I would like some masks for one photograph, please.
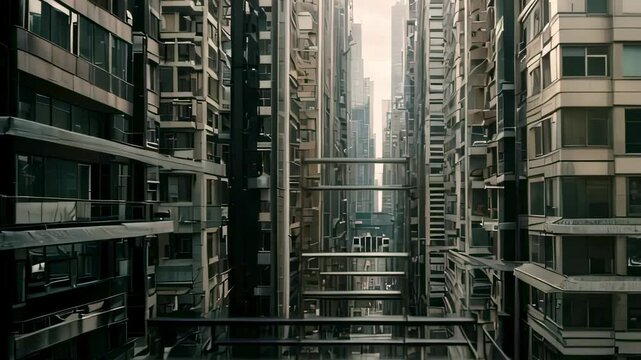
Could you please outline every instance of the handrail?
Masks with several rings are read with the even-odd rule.
[[[24,320],[20,321],[14,321],[13,324],[16,325],[20,325],[21,329],[20,333],[25,333],[24,329],[26,324],[40,320],[49,318],[56,317],[61,314],[66,313],[84,313],[76,310],[87,307],[91,305],[97,304],[111,300],[120,297],[122,298],[124,302],[123,304],[126,304],[126,293],[121,293],[116,295],[115,295],[102,299],[86,303],[63,309],[59,310],[55,312]],[[44,327],[50,326],[49,324]]]

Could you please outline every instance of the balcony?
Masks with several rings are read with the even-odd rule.
[[[209,228],[223,226],[226,224],[223,218],[226,212],[226,207],[216,205],[198,206],[187,205],[185,206],[173,206],[166,203],[158,207],[160,211],[164,211],[169,212],[169,219],[174,221],[175,225],[175,231],[180,233],[199,231],[204,227]]]
[[[63,223],[70,222],[122,221],[149,221],[153,212],[153,204],[141,202],[130,202],[115,200],[101,200],[61,198],[0,195],[0,224],[6,225]]]
[[[156,282],[158,287],[191,287],[194,283],[193,263],[192,259],[166,259],[161,261],[156,270]]]
[[[34,318],[13,323],[16,358],[22,358],[59,343],[79,336],[83,334],[127,320],[126,294],[120,294],[105,299],[69,308]]]

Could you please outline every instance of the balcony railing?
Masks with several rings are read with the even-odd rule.
[[[13,323],[13,330],[19,334],[26,334],[35,332],[39,330],[65,323],[81,320],[85,317],[89,317],[101,314],[109,313],[120,309],[124,310],[126,302],[126,294],[120,294],[96,301],[75,306],[37,317]]]
[[[103,200],[23,196],[10,196],[0,195],[0,224],[6,225],[21,224],[57,223],[72,222],[113,221],[139,221],[150,220],[154,210],[153,203],[137,202],[131,202],[116,200]]]
[[[190,285],[194,283],[193,265],[191,259],[172,259],[163,261],[157,266],[156,273],[156,282],[158,286],[167,285]]]

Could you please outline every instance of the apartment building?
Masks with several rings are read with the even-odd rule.
[[[515,11],[517,20],[515,41],[518,51],[516,70],[520,76],[517,89],[517,131],[520,145],[518,174],[523,202],[520,237],[521,250],[527,252],[527,262],[515,269],[515,275],[520,280],[524,328],[521,333],[523,356],[536,359],[579,358],[637,359],[641,352],[639,310],[641,306],[638,257],[640,252],[638,212],[639,157],[640,79],[641,2],[626,0],[592,0],[588,1],[521,1]]]
[[[7,164],[0,187],[0,216],[2,279],[0,287],[4,295],[1,301],[0,357],[10,359],[35,358],[130,358],[146,348],[146,320],[158,312],[163,274],[157,266],[157,253],[161,239],[171,236],[177,226],[158,206],[164,191],[159,172],[215,172],[214,168],[193,160],[173,157],[160,153],[157,133],[158,83],[156,72],[158,61],[158,4],[92,1],[8,1],[1,16],[0,42],[3,46],[2,82],[5,89],[0,112],[2,163]],[[149,11],[139,12],[141,6]]]
[[[423,225],[419,230],[419,238],[425,240],[427,263],[426,294],[429,298],[427,307],[430,314],[439,314],[444,312],[443,298],[445,294],[444,263],[445,254],[450,248],[445,240],[445,200],[443,166],[444,159],[443,146],[445,131],[443,108],[443,85],[444,75],[443,60],[444,48],[443,25],[443,1],[421,1],[417,10],[417,33],[416,98],[415,102],[417,121],[417,140],[419,165],[418,170],[419,202],[419,210],[424,209],[418,220]]]
[[[157,259],[158,267],[156,282],[159,288],[157,313],[160,317],[169,314],[195,315],[208,313],[214,310],[227,311],[224,305],[230,288],[227,255],[227,225],[222,219],[228,217],[227,166],[229,162],[230,114],[231,47],[229,2],[215,0],[188,2],[156,0],[149,2],[152,22],[157,23],[160,18],[159,34],[153,47],[158,64],[152,71],[158,73],[159,84],[150,103],[157,113],[158,124],[159,152],[173,158],[200,164],[198,171],[181,171],[161,169],[159,173],[160,201],[159,210],[168,214],[175,224],[175,232],[159,239]]]
[[[495,352],[497,346],[510,356],[514,351],[514,282],[512,274],[513,261],[520,259],[519,247],[515,241],[517,204],[515,175],[514,84],[512,32],[514,27],[513,6],[511,2],[464,1],[448,1],[443,4],[444,64],[445,73],[443,108],[446,130],[444,142],[445,161],[444,166],[445,196],[445,247],[451,246],[445,257],[445,307],[448,312],[472,312],[484,323],[486,341],[478,343],[485,345],[490,338],[492,344],[476,350],[491,358],[498,356]]]

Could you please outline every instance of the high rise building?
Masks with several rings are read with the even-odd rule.
[[[2,268],[0,311],[0,357],[10,359],[35,358],[131,358],[146,347],[147,320],[161,310],[163,286],[172,281],[184,280],[182,273],[164,272],[159,263],[192,254],[191,241],[166,243],[179,226],[176,214],[160,209],[161,199],[192,193],[190,189],[172,187],[163,174],[172,173],[224,175],[224,169],[213,164],[160,153],[157,127],[160,86],[158,76],[159,55],[158,2],[48,1],[6,1],[1,17],[2,68],[3,100],[0,108],[2,163],[6,165],[0,187],[0,227],[2,242],[0,253]],[[191,208],[199,214],[205,209]]]
[[[634,135],[637,101],[630,94],[636,91],[634,59],[638,58],[635,41],[639,35],[623,23],[638,18],[641,8],[633,1],[532,1],[508,2],[450,1],[443,4],[444,55],[445,177],[445,221],[446,245],[453,247],[445,255],[445,308],[450,312],[473,311],[485,325],[482,353],[486,358],[511,357],[544,359],[573,358],[635,358],[640,353],[637,338],[623,341],[620,334],[630,334],[636,329],[638,308],[635,262],[639,230],[635,226],[635,171],[627,167],[635,158]],[[586,338],[572,338],[579,333]]]
[[[521,216],[518,242],[527,262],[517,267],[514,272],[519,281],[519,295],[523,328],[520,334],[522,357],[549,359],[571,355],[587,359],[602,357],[633,359],[641,355],[641,340],[635,334],[641,327],[639,312],[641,305],[638,258],[641,253],[640,229],[636,217],[639,213],[639,130],[641,84],[639,74],[641,4],[635,0],[603,1],[536,1],[515,3],[516,30],[514,34],[516,54],[515,72],[517,81],[516,128],[518,150],[516,154]],[[584,334],[586,338],[574,339],[576,333]]]
[[[404,63],[404,58],[403,54],[404,50],[404,42],[405,27],[408,14],[407,0],[397,0],[391,9],[391,72],[390,76],[391,82],[390,96],[392,100],[397,96],[404,96],[403,82],[404,74],[403,75]]]

